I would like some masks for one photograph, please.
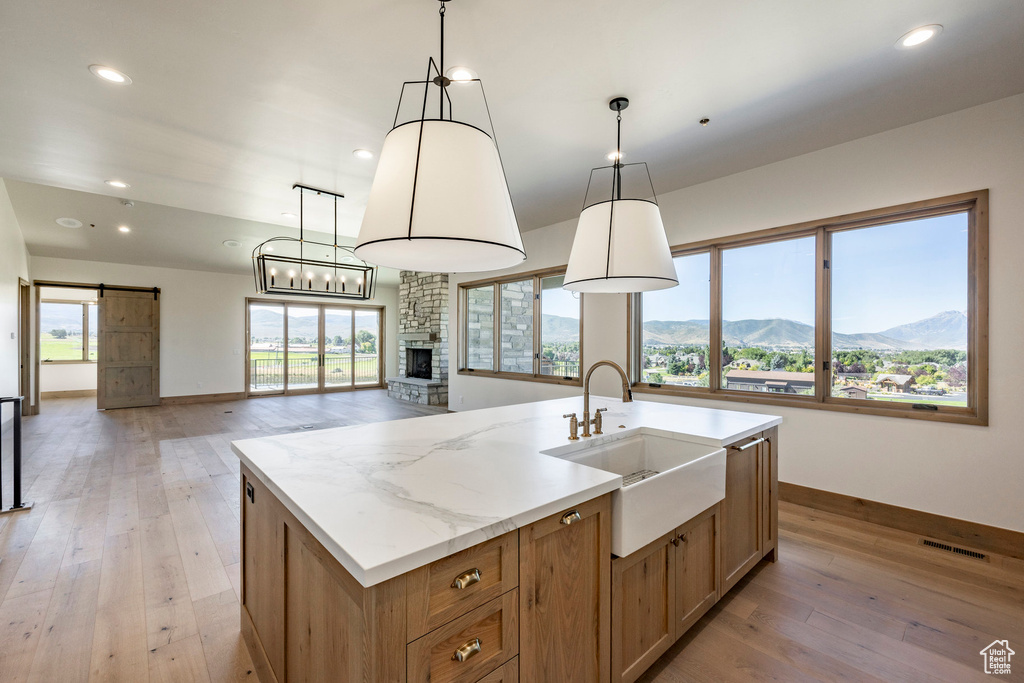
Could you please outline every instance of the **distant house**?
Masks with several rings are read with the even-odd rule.
[[[840,388],[839,391],[843,397],[857,399],[868,399],[868,392],[865,388],[858,386],[846,386]]]
[[[726,374],[724,388],[749,391],[781,393],[797,393],[808,390],[813,390],[814,384],[814,373],[775,371],[760,371],[733,369]]]
[[[876,381],[882,392],[899,393],[911,393],[911,386],[914,382],[914,378],[910,375],[890,374],[879,375]]]

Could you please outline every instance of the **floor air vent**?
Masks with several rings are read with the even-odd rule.
[[[931,540],[927,539],[921,539],[920,543],[925,546],[960,555],[980,560],[987,560],[987,556],[983,553]]]

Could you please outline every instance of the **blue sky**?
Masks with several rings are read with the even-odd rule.
[[[878,332],[897,325],[916,321],[946,310],[967,310],[967,214],[955,214],[833,234],[832,282],[833,296],[833,330],[842,333]],[[792,240],[723,251],[723,317],[727,320],[783,318],[814,325],[814,237]],[[644,318],[648,320],[685,320],[709,318],[709,258],[705,253],[676,259],[680,287],[644,294]]]

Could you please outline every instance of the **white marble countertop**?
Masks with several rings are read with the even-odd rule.
[[[568,442],[568,421],[561,416],[572,411],[582,416],[582,396],[502,407],[236,441],[231,446],[241,460],[362,585],[371,586],[618,488],[622,477],[541,453],[571,444],[582,448],[616,438],[619,424],[685,434],[693,441],[719,447],[781,423],[781,417],[641,401],[626,404],[617,399],[591,396],[591,407],[609,407],[604,416],[605,434],[576,442]]]

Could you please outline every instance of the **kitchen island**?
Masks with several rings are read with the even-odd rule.
[[[263,681],[404,681],[623,680],[614,663],[611,519],[613,499],[622,485],[622,476],[561,457],[567,444],[575,452],[627,437],[640,429],[677,435],[712,448],[763,440],[737,454],[763,453],[766,436],[782,419],[765,415],[593,397],[596,405],[607,406],[604,434],[570,443],[562,414],[580,410],[580,397],[241,441],[231,445],[242,461],[243,632]],[[743,482],[753,516],[741,534],[760,559],[774,549],[772,524],[774,457],[758,456]],[[728,573],[716,569],[715,600]],[[730,553],[723,547],[713,560],[720,568]]]

